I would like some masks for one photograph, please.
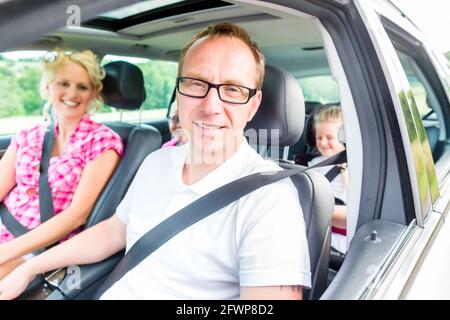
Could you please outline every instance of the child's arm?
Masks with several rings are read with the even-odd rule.
[[[335,206],[332,217],[332,225],[340,229],[344,229],[344,231],[347,227],[347,220],[346,222],[347,215],[346,211],[347,206],[345,205],[335,205]]]

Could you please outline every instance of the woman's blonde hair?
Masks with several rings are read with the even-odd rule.
[[[44,106],[43,111],[44,116],[49,116],[49,113],[51,105],[51,101],[49,101],[49,94],[48,85],[54,80],[58,68],[62,65],[69,62],[76,63],[85,69],[87,73],[94,91],[96,91],[96,96],[89,107],[91,109],[100,107],[103,103],[103,99],[101,95],[101,90],[103,89],[103,85],[102,81],[105,76],[105,72],[97,60],[97,56],[90,50],[78,51],[72,51],[68,52],[58,48],[53,52],[49,53],[47,57],[43,59],[42,73],[40,87],[40,93],[42,98],[47,101]]]

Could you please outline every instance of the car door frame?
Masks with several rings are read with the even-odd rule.
[[[404,144],[407,162],[413,193],[415,212],[415,218],[404,232],[397,246],[385,261],[382,268],[363,297],[373,299],[395,299],[415,296],[410,294],[419,273],[425,257],[430,256],[432,245],[438,238],[450,238],[450,231],[444,228],[444,218],[448,213],[448,195],[446,201],[440,195],[438,181],[427,137],[408,81],[391,41],[388,37],[385,29],[377,15],[384,15],[388,19],[392,18],[386,8],[381,6],[381,1],[373,1],[375,5],[371,8],[367,4],[357,0],[356,4],[364,19],[370,22],[370,32],[378,52],[385,76],[389,83],[391,96],[394,103],[401,128],[402,139],[411,142]],[[420,34],[405,26],[395,18],[391,20],[406,29],[420,43]],[[446,213],[435,210],[440,206],[443,200],[447,209]],[[436,262],[450,267],[450,259],[442,259]],[[434,277],[437,284],[441,279]],[[450,250],[450,243],[445,247]],[[446,190],[450,189],[446,183]],[[440,183],[442,188],[442,179]]]

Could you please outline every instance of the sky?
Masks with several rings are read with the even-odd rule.
[[[424,34],[437,50],[444,52],[450,52],[450,0],[390,0],[409,17]]]

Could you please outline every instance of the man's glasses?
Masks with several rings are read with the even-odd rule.
[[[246,104],[256,93],[258,89],[253,89],[245,87],[240,85],[228,84],[213,84],[203,80],[187,77],[177,77],[177,89],[180,94],[191,97],[198,98],[205,98],[211,88],[215,88],[218,92],[219,99],[224,102],[236,104]]]

